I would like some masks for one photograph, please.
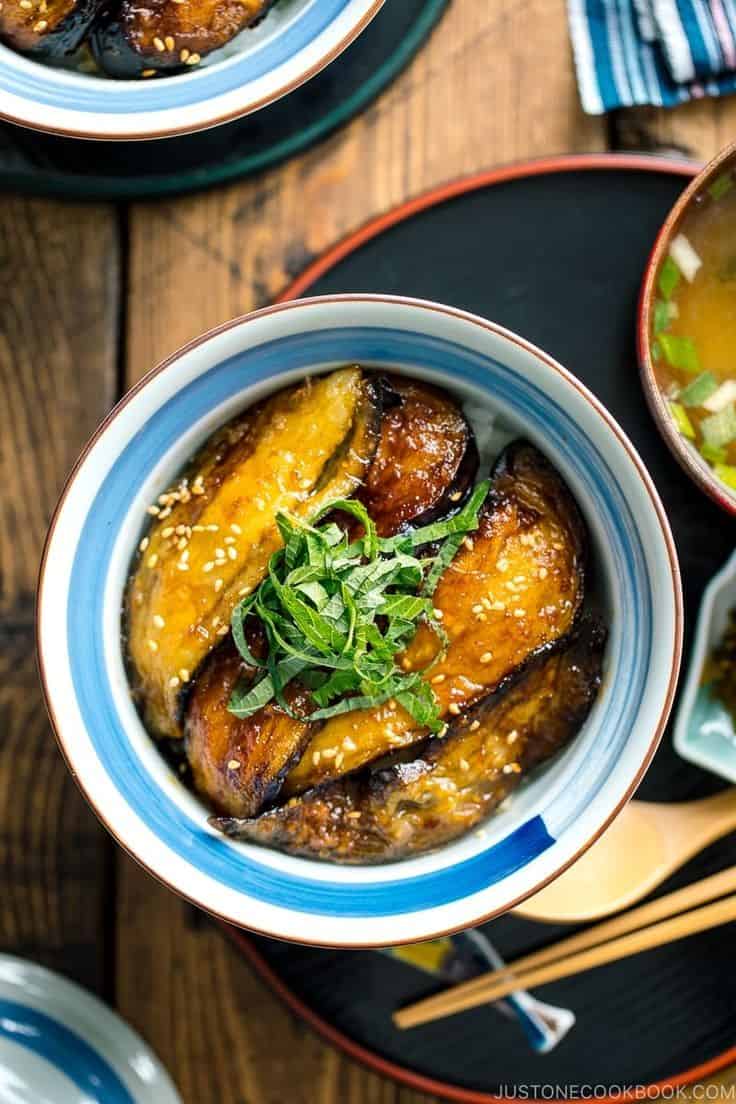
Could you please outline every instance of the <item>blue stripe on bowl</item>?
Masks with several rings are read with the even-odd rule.
[[[30,64],[8,49],[0,49],[0,90],[51,106],[97,115],[114,115],[124,113],[138,113],[142,116],[149,112],[187,107],[224,94],[262,77],[295,57],[314,42],[356,0],[316,0],[279,34],[256,50],[203,68],[197,73],[144,82],[114,82],[99,78],[80,78],[71,83],[68,72],[38,63]]]
[[[99,759],[127,804],[173,852],[227,887],[283,908],[326,915],[367,918],[406,913],[443,905],[489,887],[541,854],[595,799],[609,777],[638,713],[651,660],[652,634],[651,584],[640,536],[625,497],[604,457],[564,410],[536,386],[496,360],[422,334],[379,328],[359,327],[296,335],[261,345],[225,360],[180,390],[144,424],[103,481],[82,527],[73,565],[68,598],[67,633],[72,676],[81,714]],[[501,841],[472,858],[438,870],[398,880],[364,884],[317,880],[302,874],[276,870],[250,853],[211,835],[201,822],[182,812],[138,758],[116,714],[103,647],[103,601],[109,561],[133,495],[162,456],[205,414],[255,383],[298,369],[305,372],[319,365],[352,361],[375,366],[406,365],[438,370],[506,402],[539,439],[547,440],[579,477],[591,499],[611,556],[618,585],[616,614],[624,628],[608,651],[608,696],[570,784],[544,812]]]
[[[105,1059],[83,1038],[58,1021],[41,1012],[16,1002],[0,997],[0,1036],[35,1053],[57,1068],[82,1091],[88,1104],[135,1104],[135,1100],[118,1075]]]

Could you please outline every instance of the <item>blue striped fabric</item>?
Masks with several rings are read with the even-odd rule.
[[[568,13],[580,94],[584,110],[590,114],[599,114],[621,107],[648,105],[671,107],[693,99],[727,94],[736,91],[736,0],[568,0]]]

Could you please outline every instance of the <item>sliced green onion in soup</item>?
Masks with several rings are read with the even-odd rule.
[[[687,407],[700,407],[718,390],[718,384],[712,373],[704,372],[693,381],[681,390],[678,396],[678,402]]]
[[[736,380],[726,380],[717,389],[714,393],[705,400],[703,404],[708,411],[712,413],[717,413],[729,404],[736,401]]]
[[[726,448],[713,446],[703,443],[699,450],[702,457],[709,463],[713,465],[725,464],[727,460],[727,452]]]
[[[690,439],[695,439],[695,431],[691,421],[685,409],[679,402],[671,401],[668,405],[679,432],[684,436]]]
[[[709,186],[708,191],[712,199],[717,201],[731,191],[734,185],[734,179],[730,171],[727,171],[722,174]]]
[[[736,408],[733,402],[720,411],[702,420],[700,426],[705,444],[717,448],[724,447],[736,440]]]
[[[665,299],[669,299],[672,295],[678,284],[680,279],[680,271],[675,261],[671,256],[667,256],[661,267],[658,280],[659,289],[662,295]]]
[[[671,367],[693,374],[699,371],[700,365],[697,350],[691,338],[664,333],[660,333],[658,337],[659,343],[666,360]]]
[[[731,489],[736,490],[736,466],[718,463],[714,467],[714,472],[721,481]]]

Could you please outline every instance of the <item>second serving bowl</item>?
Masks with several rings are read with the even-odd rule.
[[[555,877],[596,839],[634,791],[652,757],[669,714],[680,661],[682,630],[681,592],[674,546],[661,503],[638,456],[615,421],[587,390],[548,355],[494,324],[437,303],[350,294],[288,303],[238,319],[194,341],[154,370],[123,399],[94,436],[67,483],[50,531],[42,567],[38,600],[38,647],[47,702],[60,745],[86,797],[117,840],[141,863],[175,891],[236,925],[304,943],[367,947],[412,942],[476,924],[513,906]],[[337,867],[230,842],[208,827],[206,807],[173,775],[146,732],[131,700],[124,664],[120,620],[123,591],[145,510],[213,430],[238,411],[291,382],[350,361],[439,383],[463,401],[485,450],[495,451],[513,436],[524,435],[541,448],[567,479],[591,530],[596,595],[610,627],[602,690],[584,729],[559,758],[532,779],[479,831],[430,854],[377,868]]]

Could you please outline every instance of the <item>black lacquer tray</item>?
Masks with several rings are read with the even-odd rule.
[[[637,294],[647,255],[660,224],[694,171],[689,165],[644,157],[606,155],[557,159],[498,171],[453,184],[387,215],[359,231],[311,266],[284,296],[356,291],[398,293],[438,300],[476,312],[527,336],[578,375],[607,405],[636,444],[655,481],[670,517],[682,566],[686,608],[685,664],[702,589],[736,544],[736,521],[718,510],[684,475],[655,429],[640,389],[634,339]],[[335,952],[305,948],[232,934],[279,993],[324,1035],[376,1069],[419,1088],[466,1102],[490,1101],[494,1094],[535,1093],[529,1086],[595,1086],[614,1095],[625,1086],[696,1080],[736,1059],[736,976],[732,968],[736,924],[548,986],[538,992],[542,999],[574,1009],[578,1024],[553,1054],[533,1055],[517,1024],[486,1007],[403,1034],[391,1026],[391,1010],[437,988],[430,977],[375,952]],[[682,801],[714,793],[723,783],[676,756],[668,732],[638,795],[654,801]],[[498,949],[509,959],[559,938],[563,929],[508,915],[485,926]],[[716,843],[662,888],[663,892],[736,862],[736,838]]]

